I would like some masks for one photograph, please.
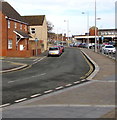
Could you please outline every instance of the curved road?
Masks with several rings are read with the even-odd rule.
[[[80,50],[76,48],[65,48],[65,52],[59,57],[47,57],[41,61],[35,64],[31,67],[27,69],[15,72],[3,74],[2,76],[3,92],[2,91],[3,99],[2,97],[3,102],[2,104],[10,103],[11,104],[15,102],[20,99],[29,99],[33,97],[33,95],[39,95],[47,91],[47,93],[58,89],[54,89],[56,88],[60,89],[62,85],[63,86],[69,85],[76,81],[80,81],[86,73],[88,73],[90,69],[90,67],[83,55],[82,55]]]

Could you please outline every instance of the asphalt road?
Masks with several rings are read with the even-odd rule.
[[[6,73],[2,75],[2,88],[3,86],[2,93],[2,104],[6,104],[9,103],[11,104],[16,103],[20,100],[24,100],[33,98],[34,95],[38,95],[37,96],[51,92],[54,90],[58,90],[63,88],[63,86],[69,87],[71,83],[82,80],[85,75],[89,72],[90,68],[90,67],[83,55],[81,53],[79,49],[75,48],[65,48],[65,52],[59,57],[47,57],[28,68],[27,69],[9,73]]]

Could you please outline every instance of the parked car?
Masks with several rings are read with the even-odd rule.
[[[101,51],[106,54],[109,53],[115,53],[116,51],[115,47],[112,45],[103,45],[101,49],[103,49]]]
[[[63,53],[64,51],[64,47],[65,46],[61,45],[60,46],[62,50]]]
[[[51,56],[60,56],[62,53],[62,48],[59,46],[52,46],[54,47],[50,47],[48,53],[48,57]]]

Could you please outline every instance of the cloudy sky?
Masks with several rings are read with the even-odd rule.
[[[68,25],[69,26],[69,35],[84,34],[86,31],[87,33],[87,17],[89,12],[89,27],[94,26],[95,22],[95,0],[5,0],[8,2],[22,15],[46,15],[46,19],[51,22],[54,26],[54,32],[62,33],[62,30],[65,34],[67,31],[67,27]],[[117,0],[96,0],[97,14],[97,18],[102,18],[99,20],[97,20],[97,27],[101,29],[111,28],[115,28],[115,3]],[[86,14],[82,14],[83,11]],[[68,20],[69,21],[69,25],[68,24]],[[66,23],[65,21],[66,19]]]

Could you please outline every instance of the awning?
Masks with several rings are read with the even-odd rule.
[[[15,29],[14,33],[20,36],[21,39],[26,38],[31,38],[31,36],[30,36],[26,33],[22,31],[16,30]]]

